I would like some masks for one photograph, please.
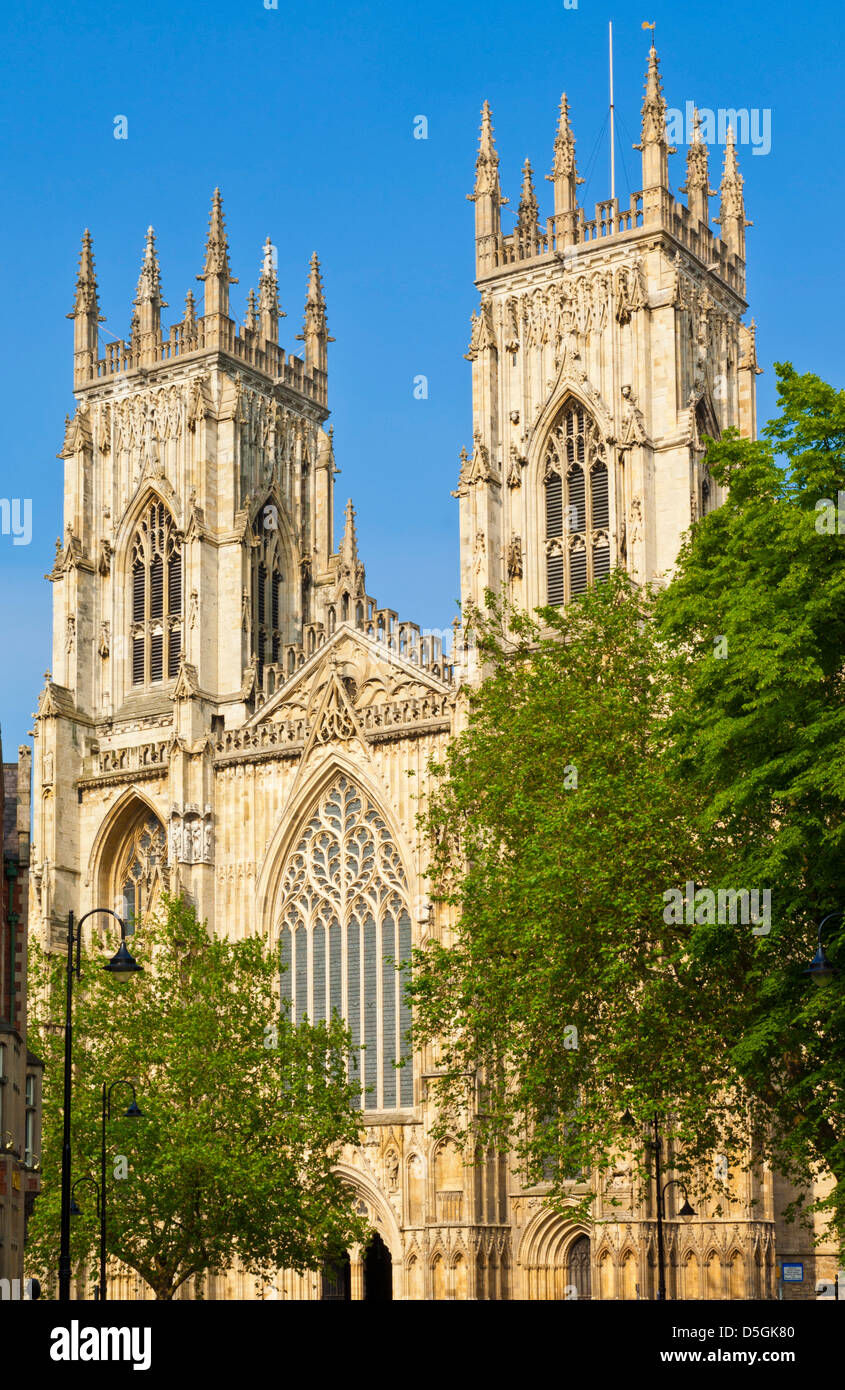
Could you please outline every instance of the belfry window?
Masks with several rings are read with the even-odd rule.
[[[608,575],[611,567],[610,543],[609,476],[604,444],[594,420],[578,405],[570,401],[560,414],[547,442],[543,469],[545,500],[546,603],[558,606],[585,591],[590,584]]]
[[[413,1077],[407,1036],[412,1019],[404,988],[406,972],[399,967],[411,959],[411,929],[407,885],[400,858],[383,819],[362,791],[341,775],[319,800],[285,869],[279,930],[282,1003],[297,1024],[307,1015],[312,1021],[329,1020],[335,1011],[344,1018],[352,1036],[352,1078],[363,1088],[361,1103],[365,1110],[390,1110],[413,1105]]]
[[[162,502],[151,503],[145,512],[134,537],[131,554],[132,594],[131,632],[132,648],[132,685],[147,685],[177,676],[182,643],[182,556],[181,543],[170,513]]]
[[[277,509],[273,504],[260,509],[253,526],[252,573],[253,616],[253,649],[258,661],[258,676],[261,681],[265,664],[278,663],[282,644],[282,619],[283,577],[279,555]]]

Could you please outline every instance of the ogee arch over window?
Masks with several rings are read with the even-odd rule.
[[[411,928],[407,884],[399,856],[383,818],[364,793],[345,776],[340,774],[315,807],[284,872],[279,936],[282,971],[281,996],[297,1023],[306,1015],[314,1021],[328,1019],[336,1010],[346,1021],[353,1038],[353,1076],[364,1086],[363,1105],[366,1110],[389,1110],[413,1105],[413,1077],[407,1035],[412,1017],[404,995],[406,972],[397,968],[411,958]],[[393,1063],[406,1058],[407,1064],[398,1070]]]

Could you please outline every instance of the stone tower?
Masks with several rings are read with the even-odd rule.
[[[476,277],[480,298],[467,355],[472,364],[473,445],[462,454],[457,494],[460,498],[462,599],[479,605],[485,588],[504,589],[525,608],[564,602],[619,564],[640,582],[660,581],[672,568],[682,534],[693,520],[722,500],[703,463],[702,433],[716,436],[731,424],[753,437],[756,368],[753,330],[740,322],[745,311],[745,214],[733,139],[729,135],[721,193],[721,239],[711,231],[708,153],[697,129],[687,157],[686,207],[669,192],[665,107],[656,51],[650,48],[642,113],[642,188],[623,209],[615,198],[598,203],[591,218],[579,204],[575,142],[566,95],[562,98],[552,162],[553,215],[542,221],[527,159],[512,232],[501,230],[503,203],[490,109],[484,104],[474,190]]]

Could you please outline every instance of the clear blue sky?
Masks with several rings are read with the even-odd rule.
[[[464,359],[474,301],[472,182],[481,102],[492,104],[510,231],[524,156],[533,161],[544,218],[551,211],[548,173],[560,93],[568,90],[582,173],[593,171],[581,192],[587,207],[608,194],[606,22],[614,20],[619,196],[639,187],[639,113],[648,42],[640,21],[655,20],[667,104],[769,109],[773,146],[766,156],[739,149],[747,196],[750,303],[758,325],[760,419],[773,410],[772,362],[783,358],[841,384],[843,193],[840,7],[828,0],[803,9],[782,2],[607,5],[584,0],[570,10],[559,0],[344,4],[253,0],[7,1],[3,11],[2,169],[5,214],[2,220],[4,440],[0,497],[33,497],[33,539],[27,548],[0,535],[0,649],[3,663],[0,718],[7,760],[25,735],[50,655],[50,586],[43,581],[61,525],[63,419],[72,408],[70,306],[81,231],[92,228],[106,333],[126,335],[147,224],[157,229],[168,323],[180,317],[186,289],[197,289],[211,190],[223,188],[234,275],[233,314],[241,318],[268,233],[278,247],[284,347],[296,351],[310,251],[322,256],[331,333],[329,393],[339,466],[338,517],[351,494],[370,593],[423,626],[448,627],[458,590],[457,504],[451,497],[460,446],[471,443],[470,370]],[[413,139],[414,116],[428,117],[429,140]],[[429,399],[413,399],[416,374],[429,377]],[[673,187],[683,183],[682,149],[670,162]],[[115,115],[128,117],[129,139],[113,139]],[[722,151],[713,151],[711,170],[718,184]]]

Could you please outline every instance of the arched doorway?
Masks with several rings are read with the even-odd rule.
[[[574,1296],[580,1300],[591,1300],[591,1250],[589,1236],[583,1235],[577,1238],[570,1247],[568,1257],[568,1284],[570,1289],[574,1291]]]
[[[321,1277],[321,1301],[351,1301],[351,1265],[349,1253],[345,1250],[339,1260],[331,1265],[324,1266]]]
[[[374,1233],[365,1253],[363,1264],[363,1300],[384,1301],[391,1301],[393,1297],[392,1278],[392,1260],[389,1250],[378,1233]]]

